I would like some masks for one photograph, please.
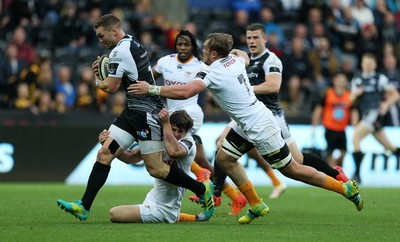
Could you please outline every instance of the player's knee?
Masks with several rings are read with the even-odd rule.
[[[119,210],[115,207],[114,207],[110,209],[109,213],[109,217],[110,221],[116,223],[114,222],[119,222],[118,211]]]
[[[146,169],[151,176],[155,178],[164,179],[165,179],[168,174],[167,173],[163,168],[163,166],[158,167],[154,166],[146,166]]]
[[[237,161],[238,160],[234,157],[229,155],[225,152],[222,150],[220,150],[217,155],[216,158],[216,163],[220,166],[226,169],[229,169],[230,166],[234,166]]]

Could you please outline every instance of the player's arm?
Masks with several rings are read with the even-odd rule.
[[[141,156],[141,154],[140,149],[136,148],[136,149],[129,150],[129,149],[125,151],[118,156],[118,160],[119,159],[125,163],[130,164],[134,164],[139,162],[143,160]],[[108,130],[104,129],[103,130],[99,135],[98,137],[99,143],[103,145],[103,144],[107,139],[108,138],[110,133]]]
[[[381,114],[385,114],[392,105],[396,103],[399,99],[399,94],[396,88],[392,85],[391,84],[385,92],[385,101],[381,103],[380,108],[380,112]]]
[[[185,85],[180,85],[160,86],[150,85],[149,83],[142,81],[137,81],[137,83],[131,84],[128,88],[128,92],[134,94],[151,94],[156,95],[167,98],[182,100],[187,99],[199,93],[205,89],[207,85],[203,81],[199,80],[193,80]]]
[[[113,93],[117,91],[119,88],[121,84],[121,78],[112,77],[108,76],[107,77],[105,80],[101,81],[98,68],[99,68],[99,63],[100,57],[99,57],[93,62],[92,67],[92,68],[95,78],[96,78],[95,85],[102,90],[109,93]]]
[[[265,75],[265,82],[262,83],[258,85],[254,85],[253,88],[254,93],[257,94],[266,94],[279,93],[279,92],[281,85],[282,79],[282,75],[277,73],[271,73]]]
[[[232,54],[243,58],[245,62],[245,66],[247,67],[249,65],[250,61],[250,59],[247,53],[244,51],[237,49],[232,49],[230,53]]]
[[[97,81],[98,79],[96,81],[96,86],[102,90],[109,93],[113,93],[120,89],[121,82],[121,78],[118,78],[109,76],[103,81]]]
[[[176,159],[182,158],[186,156],[187,156],[188,152],[184,146],[180,143],[178,141],[173,134],[172,128],[169,119],[168,111],[164,108],[158,113],[163,129],[164,143],[165,149],[169,157]]]

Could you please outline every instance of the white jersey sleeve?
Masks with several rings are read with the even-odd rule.
[[[227,57],[213,62],[208,69],[198,73],[195,79],[203,81],[223,110],[244,129],[250,129],[254,126],[256,121],[263,111],[265,107],[256,97],[251,87],[243,61],[243,59],[233,55],[228,55]]]
[[[109,55],[110,63],[110,68],[115,66],[115,69],[109,69],[109,76],[118,78],[122,78],[125,74],[131,80],[137,80],[138,76],[137,67],[132,55],[129,49],[130,47],[130,43],[129,39],[122,39],[117,46],[113,49]]]
[[[283,70],[283,68],[282,61],[277,57],[275,53],[271,52],[269,52],[269,55],[265,62],[264,61],[263,69],[265,73],[265,75],[272,74],[282,74]]]

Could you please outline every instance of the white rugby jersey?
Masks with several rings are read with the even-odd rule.
[[[169,183],[161,179],[155,179],[154,186],[151,190],[147,195],[143,204],[150,204],[157,205],[159,209],[163,214],[165,219],[170,223],[174,223],[179,216],[180,210],[185,193],[185,188],[179,187],[175,185]],[[191,134],[187,133],[185,137],[177,141],[184,146],[187,151],[187,156],[178,160],[170,159],[165,151],[164,154],[164,161],[168,163],[176,163],[186,174],[190,174],[190,168],[191,164],[195,157],[196,151],[196,147],[195,142]]]
[[[256,124],[259,119],[264,117],[266,107],[256,97],[250,84],[245,67],[245,62],[243,58],[230,54],[225,58],[214,61],[208,68],[208,69],[197,74],[195,78],[196,79],[203,81],[221,107],[232,119],[236,121],[242,130],[249,130]]]
[[[193,80],[196,74],[200,71],[206,68],[206,65],[195,57],[194,57],[189,61],[185,63],[182,63],[178,60],[176,52],[175,54],[168,55],[160,58],[154,68],[158,73],[162,74],[164,81],[164,86],[177,85],[185,85],[189,82]],[[182,109],[188,106],[194,105],[198,105],[198,94],[185,100],[181,100],[167,99],[167,110],[174,111]]]
[[[157,72],[163,76],[165,86],[174,85],[185,85],[189,82],[193,80],[196,74],[200,71],[206,68],[206,65],[195,57],[194,57],[186,63],[182,63],[178,60],[176,52],[175,54],[168,55],[160,58],[154,68]],[[204,114],[202,109],[198,104],[198,95],[196,95],[187,99],[183,100],[166,99],[167,103],[166,102],[167,108],[170,114],[175,111],[183,109],[187,112],[189,116],[193,119],[194,123],[193,128],[193,133],[196,134],[202,126],[204,118]]]

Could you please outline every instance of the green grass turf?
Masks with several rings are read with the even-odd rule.
[[[108,210],[115,205],[141,203],[150,187],[146,186],[105,186],[98,195],[92,207],[92,213],[87,221],[81,222],[58,208],[56,204],[56,199],[61,198],[68,201],[80,199],[84,190],[84,186],[69,186],[61,184],[34,184],[2,183],[0,187],[0,241],[42,241],[177,241],[244,241],[400,241],[400,189],[388,188],[360,188],[362,196],[365,200],[365,208],[362,212],[358,212],[353,204],[340,195],[317,188],[311,187],[290,187],[281,198],[274,200],[268,200],[271,187],[255,187],[259,194],[270,207],[270,212],[267,216],[257,219],[248,225],[241,225],[237,223],[237,217],[228,215],[230,209],[227,205],[229,199],[223,196],[223,205],[217,208],[210,222],[198,223],[152,224],[113,224],[108,219]],[[197,213],[201,211],[200,207],[185,198],[182,212],[191,213]],[[188,197],[192,192],[187,192]],[[241,214],[245,213],[244,209]]]

